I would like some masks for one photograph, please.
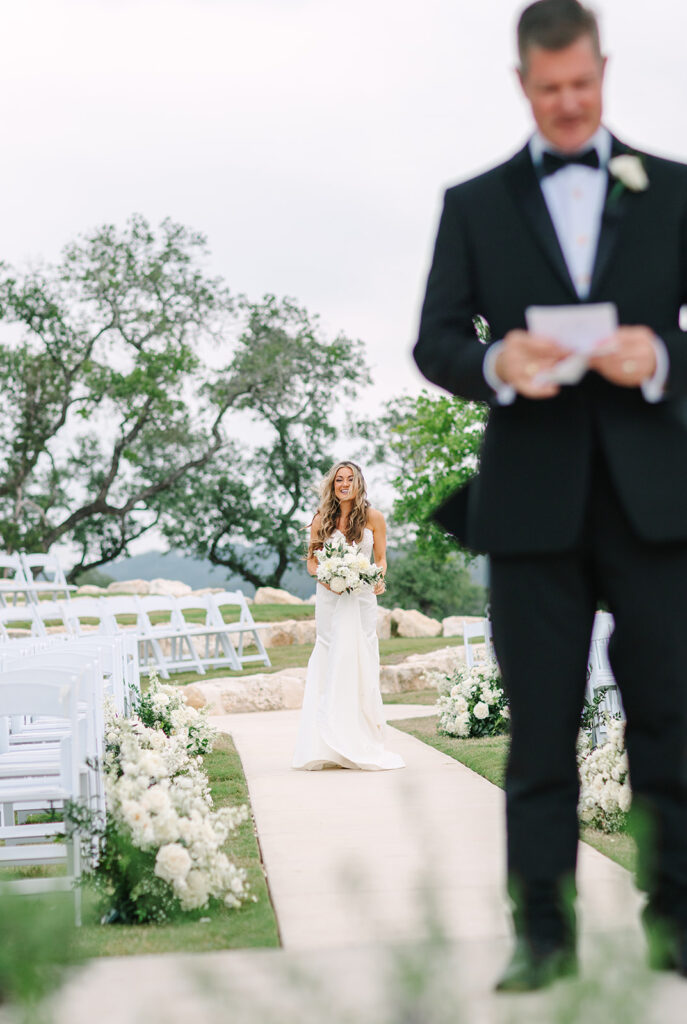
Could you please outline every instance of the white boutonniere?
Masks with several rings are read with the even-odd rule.
[[[649,179],[641,156],[633,154],[624,154],[612,158],[608,164],[608,170],[610,174],[616,181],[609,199],[616,197],[625,189],[634,192],[643,192],[649,188]]]

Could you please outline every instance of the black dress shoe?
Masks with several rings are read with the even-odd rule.
[[[521,938],[517,942],[513,956],[504,973],[495,986],[497,992],[526,992],[543,988],[562,978],[575,976],[578,972],[578,963],[575,950],[567,946],[543,948],[539,949]]]

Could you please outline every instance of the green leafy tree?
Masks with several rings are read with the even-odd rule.
[[[456,545],[430,518],[434,509],[468,481],[477,469],[482,436],[487,417],[487,406],[447,395],[432,395],[425,391],[415,397],[405,396],[388,401],[382,416],[376,421],[364,424],[361,429],[373,447],[374,458],[388,466],[389,476],[397,495],[393,504],[392,519],[395,524],[412,527],[416,533],[419,549],[440,561],[456,550]]]
[[[106,225],[66,248],[58,264],[21,275],[4,264],[0,270],[0,316],[5,328],[0,350],[0,538],[5,549],[46,550],[57,541],[72,541],[81,552],[71,578],[126,551],[128,543],[158,522],[158,496],[194,467],[204,464],[225,442],[220,422],[229,408],[259,385],[254,377],[224,376],[220,388],[202,360],[203,348],[227,337],[235,304],[221,280],[207,277],[200,265],[207,250],[204,237],[166,219],[157,231],[137,215],[121,230]]]
[[[333,415],[343,400],[354,397],[369,381],[361,343],[339,335],[331,341],[324,337],[318,320],[292,302],[268,296],[260,303],[246,305],[247,321],[237,343],[230,370],[239,379],[262,375],[260,388],[237,400],[234,407],[251,418],[251,429],[247,432],[261,442],[248,447],[226,446],[211,459],[191,472],[166,494],[161,526],[170,541],[233,571],[255,586],[279,586],[285,572],[303,559],[307,525],[316,506],[315,485],[333,463],[332,448],[339,432]]]
[[[387,608],[401,607],[417,609],[434,618],[440,619],[452,615],[484,615],[487,599],[486,588],[472,581],[460,554],[454,551],[447,555],[423,552],[411,545],[390,558],[387,579],[387,590],[379,599],[380,603]]]

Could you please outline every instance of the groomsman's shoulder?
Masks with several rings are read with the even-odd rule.
[[[530,159],[526,146],[508,159],[466,180],[455,184],[446,189],[446,198],[449,203],[453,199],[464,201],[483,197],[494,189],[501,189],[505,178],[511,165]]]
[[[649,153],[638,151],[638,155],[643,158],[650,183],[653,175],[658,174],[662,183],[676,182],[680,182],[684,184],[687,182],[687,163]]]

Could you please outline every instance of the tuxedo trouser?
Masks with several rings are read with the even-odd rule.
[[[634,809],[640,809],[646,825],[639,851],[638,884],[648,892],[650,910],[687,927],[687,542],[659,544],[644,542],[633,530],[618,499],[603,456],[596,451],[583,530],[573,549],[562,553],[491,558],[491,607],[495,647],[511,709],[511,742],[506,781],[508,875],[518,929],[518,896],[525,915],[521,929],[543,932],[552,942],[561,941],[563,922],[552,894],[567,884],[574,886],[578,836],[576,742],[585,696],[587,663],[594,616],[599,600],[605,600],[616,622],[609,646],[609,657],[627,717],[626,736]]]

